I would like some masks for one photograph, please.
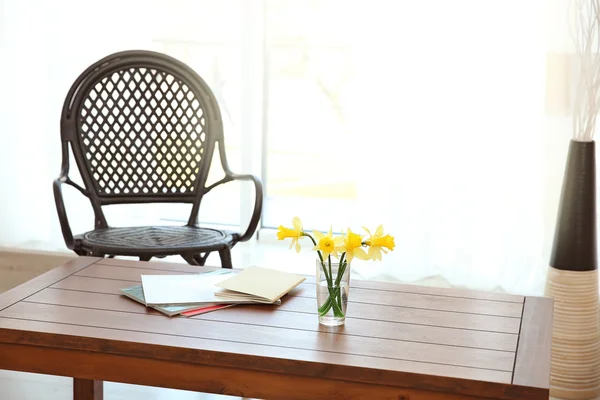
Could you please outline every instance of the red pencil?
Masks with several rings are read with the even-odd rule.
[[[206,307],[202,307],[186,311],[180,314],[186,317],[189,317],[221,309],[233,306],[234,304],[218,304],[220,305],[215,305]]]

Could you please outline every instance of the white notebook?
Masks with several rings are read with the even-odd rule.
[[[277,301],[284,295],[304,281],[305,277],[291,273],[259,267],[248,267],[237,274],[217,283],[216,286],[221,288],[214,292],[217,298],[225,300],[238,299],[244,299],[256,302],[272,303]]]
[[[147,306],[165,306],[182,305],[204,303],[243,303],[242,299],[229,299],[217,298],[214,293],[216,284],[236,274],[235,271],[221,269],[206,273],[196,274],[174,275],[141,275],[143,292]]]

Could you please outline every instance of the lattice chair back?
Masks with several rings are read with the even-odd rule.
[[[128,51],[111,55],[95,63],[80,75],[69,91],[62,110],[61,131],[63,146],[63,169],[68,169],[68,143],[72,149],[96,216],[96,228],[107,227],[101,205],[125,203],[171,202],[194,203],[190,222],[195,221],[215,147],[218,141],[222,160],[226,164],[223,141],[223,129],[220,111],[214,95],[202,78],[187,65],[167,55],[146,51]]]

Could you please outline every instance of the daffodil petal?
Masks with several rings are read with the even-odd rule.
[[[374,249],[373,247],[369,247],[367,254],[367,258],[369,259],[373,259],[374,253]]]
[[[374,236],[382,236],[383,234],[383,229],[384,229],[382,224],[378,226]]]
[[[381,250],[378,246],[377,248],[374,248],[374,260],[382,260],[382,255]]]
[[[362,260],[367,260],[370,258],[366,255],[368,254],[361,248],[356,248],[352,253],[352,255]]]
[[[362,228],[370,235],[368,236],[372,236],[370,230],[364,226]]]
[[[292,221],[292,224],[295,230],[300,231],[302,231],[302,225],[301,221],[298,217],[294,217]]]
[[[296,243],[295,249],[297,253],[300,253],[301,249],[301,247],[298,241]]]
[[[315,237],[317,241],[322,239],[325,235],[322,232],[315,230],[314,229],[313,234]]]

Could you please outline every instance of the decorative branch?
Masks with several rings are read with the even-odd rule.
[[[571,0],[570,6],[574,22],[572,29],[572,34],[579,63],[579,74],[575,97],[573,124],[573,138],[578,141],[592,141],[595,133],[596,118],[600,109],[600,0]]]

